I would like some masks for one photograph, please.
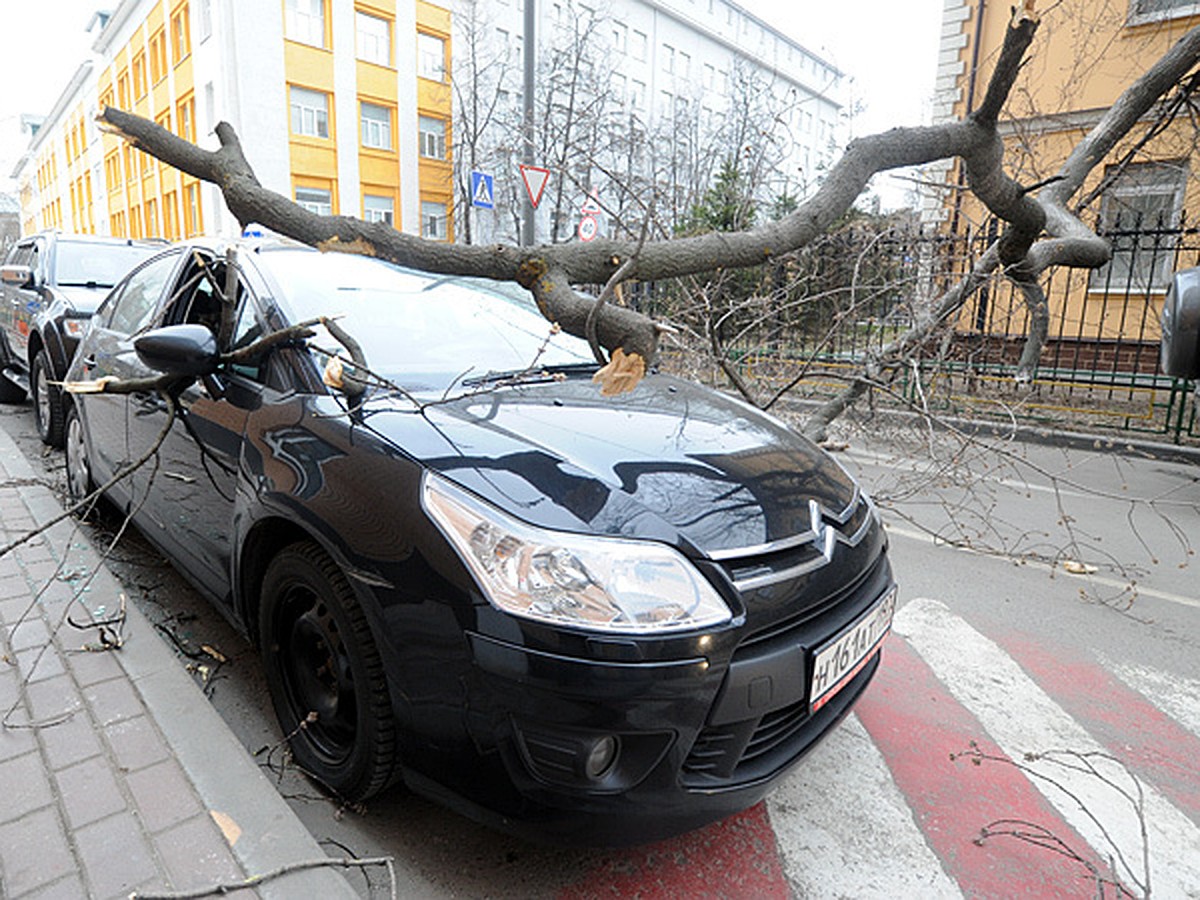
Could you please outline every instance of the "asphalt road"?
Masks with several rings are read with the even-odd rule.
[[[398,788],[360,809],[340,809],[285,764],[255,652],[136,535],[126,533],[110,551],[109,563],[197,679],[245,747],[278,778],[280,791],[330,854],[394,855],[405,895],[479,897],[708,894],[714,896],[894,896],[905,890],[924,896],[987,895],[989,873],[1003,872],[1008,886],[1078,876],[1040,868],[1051,853],[993,840],[976,858],[953,842],[999,817],[988,791],[1003,785],[1006,808],[1095,844],[1090,826],[1023,775],[1008,783],[1010,766],[985,765],[986,776],[964,794],[962,766],[948,768],[938,740],[954,751],[966,750],[976,735],[995,755],[1017,760],[1032,750],[1088,752],[1095,734],[1105,747],[1152,746],[1146,729],[1168,735],[1156,762],[1125,762],[1146,783],[1162,783],[1168,811],[1154,817],[1149,858],[1157,875],[1169,869],[1160,854],[1200,850],[1200,796],[1195,795],[1194,755],[1180,778],[1171,755],[1200,748],[1200,561],[1200,466],[1115,454],[1013,444],[982,451],[945,442],[888,443],[876,434],[869,449],[858,440],[838,457],[883,504],[902,605],[878,680],[854,716],[812,755],[768,802],[733,820],[663,845],[623,852],[571,851],[532,845],[491,832]],[[27,406],[0,407],[0,422],[54,486],[62,482],[62,454],[43,452]],[[1158,896],[1200,895],[1200,874],[1183,868]],[[1130,819],[1109,797],[1094,797],[1089,805],[1102,821]],[[92,525],[99,547],[109,546],[120,521],[108,515]],[[1105,699],[1087,701],[1096,684],[1108,686]],[[1118,841],[1138,841],[1111,827]]]

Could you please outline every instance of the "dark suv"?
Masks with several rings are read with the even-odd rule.
[[[129,269],[163,247],[163,242],[60,233],[49,231],[21,239],[10,251],[0,271],[4,297],[0,305],[0,403],[23,402],[27,393],[32,396],[39,435],[46,444],[60,448],[63,441],[64,408],[59,387],[89,318],[109,290]]]

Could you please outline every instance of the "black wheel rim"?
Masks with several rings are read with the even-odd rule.
[[[315,721],[306,722],[303,730],[311,746],[328,764],[336,765],[345,761],[353,750],[357,729],[357,700],[350,658],[329,605],[306,585],[293,585],[287,588],[280,604],[275,625],[275,642],[286,701],[294,720],[298,724],[315,712]]]

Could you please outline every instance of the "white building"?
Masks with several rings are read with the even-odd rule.
[[[613,214],[629,205],[614,197],[614,171],[630,172],[611,140],[612,134],[642,130],[648,137],[649,153],[660,157],[653,180],[662,191],[673,178],[661,162],[673,151],[683,151],[685,174],[693,188],[697,165],[709,183],[722,157],[739,154],[738,144],[766,140],[768,131],[777,146],[770,184],[760,184],[762,205],[784,191],[800,198],[813,190],[823,170],[832,162],[840,139],[843,79],[836,67],[729,0],[536,0],[539,45],[538,128],[562,128],[546,106],[547,80],[558,76],[553,56],[576,50],[591,63],[576,90],[604,105],[603,128],[590,128],[600,146],[589,146],[586,135],[555,160],[553,141],[539,140],[540,151],[552,157],[534,159],[552,172],[546,200],[554,200],[555,179],[563,179],[570,200],[548,210],[541,205],[538,241],[549,239],[555,217],[565,216],[575,223],[592,187],[600,194],[600,233],[614,233]],[[497,210],[472,210],[476,242],[514,238],[512,201],[525,202],[515,163],[520,158],[523,0],[457,0],[454,10],[455,43],[456,121],[463,129],[471,126],[469,81],[476,78],[488,99],[498,92],[500,111],[486,130],[485,152],[476,152],[479,165],[495,167]],[[760,94],[756,102],[763,110],[741,142],[734,134],[738,120],[755,114],[745,108],[748,83]],[[593,151],[596,155],[592,172],[562,171]],[[460,132],[457,161],[461,170],[471,163]],[[560,225],[556,240],[569,239],[575,228]],[[460,198],[465,194],[466,172],[459,171]],[[473,30],[477,46],[474,65],[469,57]],[[502,77],[496,77],[492,60],[501,60]],[[466,220],[460,213],[459,239],[463,239]]]

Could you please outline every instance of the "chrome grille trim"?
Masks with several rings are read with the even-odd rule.
[[[863,498],[860,488],[856,486],[852,498],[845,508],[838,512],[831,511],[823,505],[814,500],[810,500],[810,514],[813,507],[819,512],[814,518],[813,527],[797,535],[761,544],[709,552],[707,557],[718,562],[738,558],[761,555],[795,548],[811,542],[817,538],[821,519],[830,519],[842,525],[851,517]]]

